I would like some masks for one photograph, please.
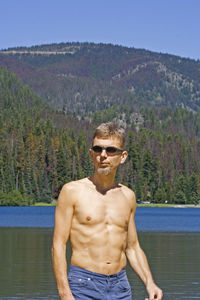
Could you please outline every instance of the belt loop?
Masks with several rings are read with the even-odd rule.
[[[90,275],[89,275],[92,281],[94,278],[94,274],[92,274],[92,271]]]
[[[120,279],[121,279],[123,273],[121,272],[123,271],[121,271],[117,273],[117,278]]]

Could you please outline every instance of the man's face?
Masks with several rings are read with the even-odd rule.
[[[90,150],[90,155],[94,165],[96,171],[100,174],[107,175],[116,171],[119,165],[123,163],[126,159],[127,155],[127,151],[118,151],[115,153],[110,153],[104,149],[100,152],[96,152],[91,149]],[[122,149],[120,142],[120,139],[116,137],[104,138],[98,138],[96,137],[93,142],[93,148],[94,146],[107,147],[114,147],[120,149]]]

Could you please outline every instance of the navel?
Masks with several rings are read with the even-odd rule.
[[[89,216],[87,216],[86,220],[89,221],[91,220],[91,217]]]

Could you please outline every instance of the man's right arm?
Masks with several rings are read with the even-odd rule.
[[[68,283],[67,276],[66,248],[66,245],[69,238],[74,207],[73,187],[73,183],[69,183],[64,185],[61,191],[59,196],[55,214],[55,218],[54,233],[52,251],[52,257],[54,272],[57,284],[57,286],[60,297],[61,300],[74,300]]]

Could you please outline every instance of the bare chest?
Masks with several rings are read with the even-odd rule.
[[[95,193],[87,193],[84,198],[78,199],[75,209],[74,214],[76,219],[79,224],[84,224],[89,226],[93,226],[98,224],[115,225],[119,227],[127,227],[131,211],[130,206],[126,197],[122,193],[118,193],[107,195],[102,196]]]

